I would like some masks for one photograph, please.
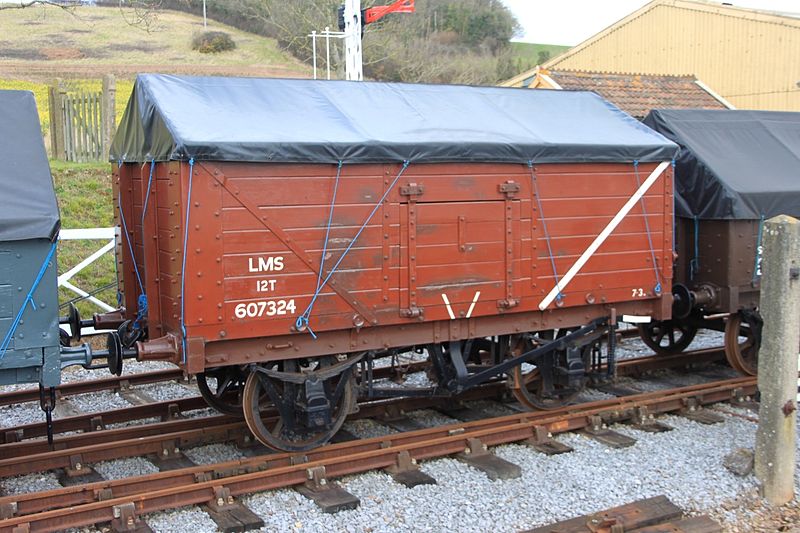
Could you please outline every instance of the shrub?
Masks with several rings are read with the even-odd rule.
[[[193,37],[192,44],[192,49],[202,53],[218,53],[235,49],[236,45],[232,38],[228,33],[219,31],[207,31],[198,34]]]

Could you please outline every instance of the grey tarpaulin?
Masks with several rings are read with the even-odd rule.
[[[681,148],[676,161],[676,214],[686,217],[697,217],[703,219],[753,219],[768,218],[781,214],[800,217],[800,113],[734,110],[653,110],[643,122],[679,144]]]
[[[406,160],[413,162],[615,162],[672,160],[676,146],[593,93],[502,88],[362,82],[240,78],[182,77],[167,75],[139,75],[111,149],[111,159],[132,162],[197,159],[202,160],[344,163],[396,162]]]
[[[42,133],[33,93],[26,91],[14,91],[0,90],[0,241],[13,241],[42,238],[53,239],[58,232],[60,220],[49,164],[43,142]]]

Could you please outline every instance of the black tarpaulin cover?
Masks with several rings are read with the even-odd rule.
[[[0,90],[0,242],[42,238],[53,239],[58,231],[60,220],[49,164],[43,142],[42,133],[33,93],[26,91],[16,91]]]
[[[300,163],[357,163],[410,161],[415,162],[611,162],[672,160],[676,146],[593,93],[481,87],[335,81],[239,78],[185,77],[166,75],[140,75],[111,148],[111,159],[132,162],[197,159],[204,160],[295,162]]]
[[[734,110],[654,110],[643,121],[647,124],[681,146],[676,162],[676,215],[706,219],[760,219],[785,214],[796,217],[800,216],[800,113]]]

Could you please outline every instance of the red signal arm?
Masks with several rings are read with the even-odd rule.
[[[389,13],[411,13],[415,12],[414,0],[398,0],[387,6],[377,6],[364,10],[363,19],[363,24],[369,24],[377,21]]]

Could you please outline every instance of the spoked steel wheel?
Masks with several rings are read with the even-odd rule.
[[[643,342],[657,354],[662,355],[670,355],[679,353],[685,350],[692,342],[698,330],[695,326],[678,321],[669,320],[665,321],[653,321],[647,324],[639,324],[639,330],[640,336]]]
[[[754,311],[741,311],[730,316],[726,322],[725,333],[725,355],[732,368],[745,375],[756,375],[758,368],[758,354],[760,347],[763,321],[758,313]]]
[[[210,407],[223,414],[242,418],[242,395],[248,372],[237,366],[228,366],[210,369],[196,375],[197,385],[201,395]]]
[[[354,409],[356,398],[351,366],[340,374],[329,377],[323,372],[337,364],[335,358],[329,356],[318,359],[321,377],[316,377],[315,373],[306,374],[308,369],[301,367],[297,361],[282,361],[280,369],[270,372],[260,368],[254,368],[247,377],[243,392],[243,410],[247,425],[256,438],[265,445],[278,450],[293,452],[308,451],[325,443],[341,428],[347,416]],[[263,397],[268,397],[278,412],[277,416],[262,416]],[[280,376],[293,376],[290,381]]]
[[[585,388],[586,380],[585,374],[591,362],[591,346],[580,347],[579,357],[584,369],[583,376],[571,383],[563,371],[578,361],[569,359],[567,350],[556,350],[545,355],[539,360],[537,365],[523,364],[516,367],[510,372],[508,384],[514,397],[525,407],[532,410],[554,410],[573,403],[580,392]],[[517,356],[534,348],[534,344],[525,336],[514,336],[511,340],[511,357]],[[562,329],[556,334],[556,338],[564,337],[570,330]],[[545,332],[541,336],[552,340],[554,332]]]

